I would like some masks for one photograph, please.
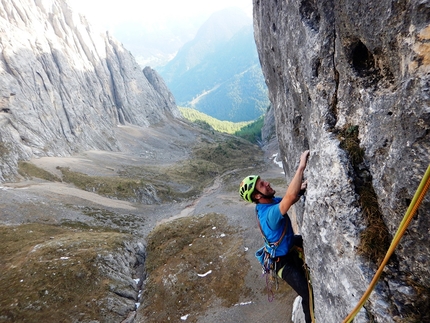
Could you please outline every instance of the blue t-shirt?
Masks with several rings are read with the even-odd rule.
[[[282,235],[285,225],[287,225],[287,228],[285,236],[276,250],[275,256],[282,256],[287,254],[293,245],[294,232],[293,232],[290,219],[288,215],[283,216],[281,213],[278,205],[282,199],[276,196],[273,200],[275,202],[268,204],[257,204],[256,209],[259,221],[264,234],[266,238],[270,243],[274,243],[278,241]],[[272,250],[268,250],[269,252]]]

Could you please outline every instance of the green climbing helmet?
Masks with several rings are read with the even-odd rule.
[[[256,175],[251,175],[244,178],[240,185],[239,192],[241,196],[244,200],[249,202],[253,202],[251,196],[254,191],[256,182],[260,176]]]

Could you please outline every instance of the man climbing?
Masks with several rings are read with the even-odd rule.
[[[302,238],[298,235],[294,235],[290,219],[287,213],[291,206],[299,200],[307,186],[307,181],[303,182],[303,174],[306,167],[309,151],[307,150],[301,154],[299,165],[293,178],[283,198],[275,197],[275,190],[273,190],[269,182],[263,180],[257,175],[248,176],[241,182],[239,191],[242,198],[246,201],[256,203],[256,211],[260,227],[265,243],[267,250],[268,245],[279,244],[272,251],[275,267],[275,273],[289,284],[302,298],[302,305],[305,315],[306,323],[311,323],[312,319],[310,313],[308,284],[303,261],[299,256],[299,252],[297,247],[302,248]]]

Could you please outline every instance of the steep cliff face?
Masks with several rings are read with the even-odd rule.
[[[348,1],[305,0],[297,1],[268,1],[254,0],[254,18],[255,38],[275,115],[277,135],[287,177],[292,178],[301,150],[310,149],[311,154],[306,175],[309,182],[306,202],[298,208],[301,232],[304,236],[307,258],[313,277],[316,316],[318,322],[341,322],[355,305],[367,287],[387,246],[391,241],[429,163],[430,149],[430,98],[429,94],[430,66],[430,5],[428,1]],[[430,321],[428,311],[430,292],[429,274],[430,270],[428,234],[430,227],[430,198],[427,196],[402,240],[365,308],[359,314],[355,322],[389,322]]]
[[[109,35],[100,35],[95,33],[83,17],[72,11],[66,2],[61,0],[1,0],[0,5],[0,74],[0,156],[2,160],[0,167],[0,181],[14,176],[18,160],[39,156],[62,156],[86,149],[118,150],[113,129],[119,124],[130,124],[145,126],[161,122],[170,116],[176,117],[180,115],[172,96],[156,73],[148,69],[144,74],[130,53]]]

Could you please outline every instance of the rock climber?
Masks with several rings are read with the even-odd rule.
[[[298,201],[306,189],[307,185],[307,181],[303,181],[303,176],[309,154],[308,150],[301,154],[299,165],[293,178],[283,198],[275,197],[275,190],[271,187],[270,183],[264,180],[257,175],[248,176],[241,182],[239,192],[242,198],[246,201],[256,203],[256,210],[258,219],[263,236],[271,243],[278,242],[283,234],[284,235],[278,246],[275,250],[276,274],[289,284],[302,298],[302,305],[305,315],[306,323],[312,323],[310,311],[308,283],[303,261],[299,256],[299,251],[295,246],[302,248],[302,237],[299,235],[294,235],[290,219],[287,213],[291,206]],[[286,232],[283,233],[286,225]]]

